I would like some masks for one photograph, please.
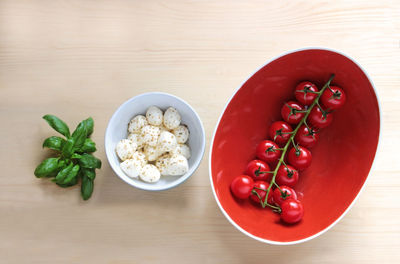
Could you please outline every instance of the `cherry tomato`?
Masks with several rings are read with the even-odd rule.
[[[344,105],[344,104],[346,100],[346,96],[343,90],[340,88],[336,86],[330,86],[330,90],[329,87],[328,87],[321,96],[321,103],[328,109],[332,110],[337,109]]]
[[[254,182],[252,178],[246,175],[241,175],[239,176],[235,177],[230,186],[231,190],[235,197],[239,198],[240,199],[245,199],[249,197],[253,188],[254,184]]]
[[[294,131],[293,130],[291,126],[287,123],[282,121],[277,121],[273,123],[272,123],[269,129],[269,134],[270,138],[276,142],[278,144],[282,145],[286,143],[289,139],[291,135],[290,132]]]
[[[322,110],[317,106],[315,106],[311,111],[308,117],[308,123],[317,128],[322,128],[326,127],[332,122],[333,118],[332,114],[327,111],[323,110]]]
[[[289,165],[286,167],[282,165],[281,165],[278,170],[277,172],[276,179],[275,179],[277,184],[280,185],[285,185],[290,187],[294,187],[298,181],[299,175],[298,171],[293,167]]]
[[[304,111],[304,107],[300,103],[293,101],[289,101],[284,104],[281,110],[281,114],[284,120],[290,124],[298,124],[304,116],[304,113],[302,112],[296,112],[299,111]]]
[[[266,172],[270,172],[270,168],[267,163],[264,162],[260,160],[253,160],[249,162],[246,169],[246,174],[250,176],[255,180],[259,180],[266,181],[268,178],[269,180],[270,174]]]
[[[312,83],[308,81],[307,81],[299,83],[296,87],[295,92],[295,97],[298,101],[304,105],[311,105],[315,99],[315,98],[319,95],[314,92],[318,92],[318,88]]]
[[[297,195],[295,191],[291,188],[287,186],[280,186],[280,189],[278,188],[275,189],[273,193],[273,201],[280,206],[281,206],[284,201],[289,199],[293,199],[297,200]]]
[[[251,195],[250,194],[250,199],[255,202],[258,203],[260,203],[260,199],[261,197],[261,201],[264,202],[267,192],[266,190],[268,189],[269,185],[269,183],[264,181],[256,181],[254,184],[254,191],[257,192],[258,195],[256,195],[253,191]],[[271,189],[269,194],[268,197],[268,203],[272,204],[273,190]],[[260,197],[260,198],[258,197],[259,195]],[[260,190],[261,189],[263,190]]]
[[[278,146],[275,142],[268,140],[262,140],[258,145],[256,149],[256,156],[260,159],[270,164],[276,161],[280,158],[281,154],[281,149],[280,151]]]
[[[312,128],[307,128],[307,126],[303,125],[299,128],[299,129],[295,137],[296,142],[300,145],[305,147],[310,148],[314,146],[318,140],[319,137],[315,130]]]
[[[312,155],[310,151],[306,148],[301,146],[298,146],[298,150],[297,151],[294,147],[289,151],[288,156],[288,162],[294,167],[299,170],[303,170],[307,168],[311,165],[312,159]]]
[[[281,211],[282,209],[281,215],[281,219],[285,222],[291,224],[293,224],[299,222],[302,218],[304,214],[303,204],[299,201],[294,199],[286,199],[281,205]]]

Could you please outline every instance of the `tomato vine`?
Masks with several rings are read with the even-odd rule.
[[[304,111],[301,111],[305,114],[299,123],[298,123],[296,127],[290,134],[291,135],[284,147],[280,149],[282,152],[278,162],[275,168],[272,172],[272,178],[270,182],[269,186],[266,191],[267,192],[263,202],[260,198],[260,202],[263,208],[267,206],[271,208],[281,214],[281,207],[272,205],[273,204],[268,203],[268,198],[270,194],[271,190],[274,185],[279,188],[278,184],[275,181],[276,176],[279,169],[282,164],[286,167],[286,163],[284,161],[285,156],[288,149],[291,144],[293,144],[293,146],[297,151],[298,147],[296,143],[295,143],[294,139],[298,131],[303,124],[308,128],[309,127],[306,121],[312,109],[317,105],[319,107],[319,100],[324,91],[329,87],[335,75],[333,73],[327,82],[319,92],[312,92],[318,95],[314,100],[312,104]]]

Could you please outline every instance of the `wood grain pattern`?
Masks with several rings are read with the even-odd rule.
[[[366,263],[400,263],[400,164],[398,160],[400,116],[400,1],[151,1],[122,1],[0,0],[0,165],[2,169],[0,185],[0,263],[231,263]],[[120,103],[139,93],[158,90],[172,93],[187,100],[198,112],[205,125],[208,149],[215,124],[227,100],[245,78],[266,61],[283,52],[307,46],[321,46],[337,49],[356,59],[369,73],[379,93],[383,115],[381,148],[366,188],[353,208],[339,224],[322,236],[304,244],[284,247],[266,245],[246,237],[229,224],[217,207],[211,192],[208,176],[208,150],[198,172],[183,185],[175,189],[158,193],[150,193],[131,188],[114,175],[107,163],[103,147],[104,132],[109,118]],[[94,139],[98,145],[98,154],[105,164],[97,177],[94,195],[88,202],[81,201],[78,188],[64,190],[47,181],[35,179],[33,169],[48,152],[40,149],[42,140],[53,133],[39,117],[47,113],[56,114],[72,124],[90,115],[95,119]]]

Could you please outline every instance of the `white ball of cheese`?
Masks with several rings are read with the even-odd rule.
[[[148,145],[145,145],[144,149],[144,153],[148,161],[155,161],[157,158],[163,154],[163,152],[162,152],[156,147]]]
[[[142,137],[141,138],[140,134],[134,133],[132,133],[128,135],[128,139],[135,143],[136,143],[138,149],[142,148],[143,146],[144,148],[144,143]]]
[[[164,123],[165,127],[171,130],[177,128],[179,125],[181,121],[181,117],[179,113],[175,108],[171,107],[170,107],[165,111],[164,116]]]
[[[141,166],[142,167],[146,165],[147,164],[147,160],[145,154],[141,151],[137,151],[133,154],[132,159],[138,162]]]
[[[129,133],[139,133],[142,128],[143,127],[147,125],[148,125],[147,118],[142,115],[137,115],[130,121],[128,125],[128,129]]]
[[[180,176],[188,172],[189,168],[187,159],[182,155],[178,154],[173,154],[168,161],[168,165],[167,170],[168,175],[175,176]]]
[[[122,171],[130,177],[134,178],[138,177],[140,172],[146,164],[147,163],[144,154],[140,152],[136,151],[132,156],[132,158],[126,160],[119,164]]]
[[[123,139],[119,141],[116,147],[116,152],[119,158],[123,161],[131,158],[133,155],[137,148],[137,144],[132,141],[128,139]]]
[[[157,141],[160,134],[160,128],[155,126],[147,125],[142,128],[141,133],[140,135],[142,139],[144,144],[147,144],[151,146],[155,146],[157,145]]]
[[[158,158],[155,164],[155,165],[163,176],[168,175],[168,171],[167,170],[169,166],[169,162],[171,155],[169,154],[165,154]]]
[[[184,125],[180,125],[172,131],[176,138],[178,143],[186,143],[189,137],[189,132],[188,128]]]
[[[159,126],[163,123],[163,113],[159,108],[155,106],[152,106],[147,109],[146,116],[147,120],[150,125]]]
[[[189,146],[185,144],[178,144],[176,148],[171,152],[174,154],[178,154],[182,155],[187,159],[189,159],[191,156],[191,152]]]
[[[160,179],[161,175],[157,167],[151,164],[146,164],[140,172],[139,176],[143,181],[151,183],[156,182]]]
[[[167,131],[163,131],[160,135],[158,139],[157,146],[158,147],[160,151],[165,152],[171,151],[175,149],[177,145],[177,141],[175,136],[171,133]]]

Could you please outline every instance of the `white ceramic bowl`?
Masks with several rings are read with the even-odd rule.
[[[124,181],[130,185],[143,190],[155,191],[166,190],[175,187],[183,182],[191,176],[198,167],[204,154],[205,146],[205,132],[200,118],[193,108],[185,101],[177,97],[170,94],[158,92],[151,92],[135,96],[122,104],[115,112],[111,118],[108,124],[105,135],[105,149],[108,161],[111,167],[118,176]],[[158,182],[154,183],[148,183],[144,182],[139,179],[134,179],[127,176],[120,168],[120,161],[116,154],[115,149],[117,143],[122,139],[126,138],[128,134],[127,127],[130,120],[135,116],[139,114],[145,115],[147,108],[154,105],[165,111],[170,106],[176,108],[179,112],[182,118],[181,123],[188,126],[190,133],[188,144],[191,150],[191,156],[188,161],[189,163],[189,171],[185,174],[181,176],[162,176]]]

